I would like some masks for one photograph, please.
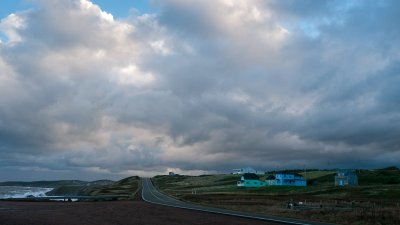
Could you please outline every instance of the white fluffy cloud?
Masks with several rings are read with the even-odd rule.
[[[0,36],[8,37],[0,42],[0,163],[3,170],[0,179],[43,177],[72,177],[79,170],[82,178],[105,177],[121,177],[132,173],[146,175],[173,170],[191,173],[228,170],[233,167],[249,165],[260,168],[274,168],[280,165],[287,167],[373,167],[394,164],[393,156],[399,154],[399,140],[400,130],[397,125],[400,119],[399,84],[400,30],[395,21],[399,14],[397,1],[387,1],[383,4],[370,1],[333,2],[329,1],[307,2],[279,1],[198,1],[190,2],[178,0],[155,1],[155,6],[160,8],[159,13],[139,15],[133,13],[124,20],[115,20],[113,16],[87,0],[61,1],[38,0],[34,9],[9,15],[0,22]]]

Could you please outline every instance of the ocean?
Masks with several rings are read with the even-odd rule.
[[[45,197],[46,195],[45,193],[52,190],[53,188],[30,187],[12,186],[0,186],[0,199],[15,198],[20,198],[33,197],[31,196],[38,197]]]

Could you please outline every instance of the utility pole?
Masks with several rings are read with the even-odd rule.
[[[306,183],[307,181],[307,176],[306,165],[304,164],[305,177]]]

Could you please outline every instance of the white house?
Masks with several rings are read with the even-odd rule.
[[[303,176],[299,175],[301,174],[293,173],[288,173],[282,172],[284,173],[277,173],[275,176],[275,185],[290,186],[307,186],[307,183]]]
[[[234,169],[233,170],[232,174],[243,174],[247,173],[260,174],[264,174],[264,172],[262,171],[258,171],[253,168],[249,167],[244,167],[246,168]]]

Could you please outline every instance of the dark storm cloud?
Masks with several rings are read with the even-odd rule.
[[[132,174],[149,174],[171,170],[192,173],[207,171],[226,171],[233,167],[249,165],[265,169],[283,166],[290,168],[307,166],[314,167],[371,167],[384,166],[397,163],[393,159],[400,155],[398,138],[400,130],[396,125],[399,121],[400,43],[397,39],[400,30],[395,22],[400,12],[397,1],[302,1],[193,1],[154,1],[160,9],[158,14],[131,15],[125,20],[114,20],[111,15],[87,1],[43,1],[36,2],[39,7],[33,10],[17,13],[1,20],[0,29],[10,40],[0,42],[0,166],[20,177],[23,170],[54,176],[58,173],[65,177],[80,170],[83,178],[90,175],[116,177]]]

